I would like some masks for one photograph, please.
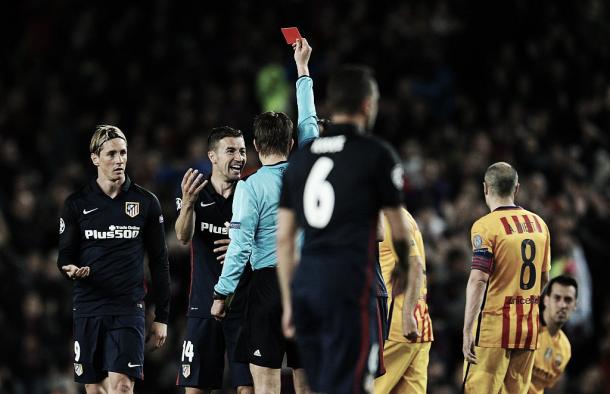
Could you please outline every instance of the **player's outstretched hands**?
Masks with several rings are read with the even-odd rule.
[[[147,344],[149,341],[153,347],[153,351],[163,346],[165,343],[167,336],[167,324],[159,322],[153,322],[150,327],[150,331],[146,339]]]
[[[189,168],[186,172],[181,183],[182,197],[182,206],[185,207],[192,206],[196,202],[200,192],[207,183],[209,181],[203,179],[203,174],[196,170]]]
[[[294,50],[294,59],[296,64],[299,77],[303,75],[309,75],[308,64],[312,50],[311,46],[310,46],[305,38],[295,40],[297,41],[292,45]]]
[[[464,357],[466,361],[473,364],[477,364],[477,360],[475,352],[474,343],[474,336],[470,333],[464,333],[463,338],[463,351]]]
[[[416,320],[413,313],[405,309],[403,312],[403,336],[409,340],[412,341],[416,340],[420,335],[418,329]]]
[[[90,272],[90,266],[78,267],[75,265],[69,264],[71,265],[68,265],[62,266],[62,271],[66,273],[66,274],[70,279],[75,280],[85,278],[89,276]]]

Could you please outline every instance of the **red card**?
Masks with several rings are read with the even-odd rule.
[[[297,27],[288,27],[286,28],[281,28],[281,30],[287,43],[287,44],[291,45],[295,43],[297,39],[298,39],[302,38]]]

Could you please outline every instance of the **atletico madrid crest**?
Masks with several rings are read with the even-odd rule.
[[[126,202],[125,205],[125,213],[132,218],[133,218],[139,214],[139,202]]]
[[[191,372],[190,365],[188,364],[183,364],[182,367],[182,373],[185,379],[189,377]]]

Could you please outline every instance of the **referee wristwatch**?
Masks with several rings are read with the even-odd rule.
[[[226,300],[227,296],[219,293],[215,291],[214,291],[213,295],[213,299],[216,300]]]

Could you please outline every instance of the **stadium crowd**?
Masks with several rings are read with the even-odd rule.
[[[283,42],[278,28],[297,24],[316,51],[310,64],[319,116],[325,116],[323,88],[329,72],[341,63],[358,61],[372,66],[380,83],[381,103],[375,133],[389,140],[401,154],[405,170],[406,205],[420,225],[426,245],[429,305],[435,331],[428,378],[430,393],[458,392],[462,371],[461,333],[471,250],[469,238],[470,225],[486,212],[480,180],[488,164],[501,160],[512,163],[520,174],[521,190],[516,202],[538,213],[549,224],[552,240],[552,276],[563,272],[575,276],[580,286],[578,311],[566,328],[574,356],[556,392],[601,393],[610,391],[610,307],[605,265],[610,259],[610,50],[602,44],[610,35],[608,4],[598,0],[565,3],[516,1],[499,4],[459,4],[443,0],[402,2],[383,1],[333,2],[291,0],[267,9],[246,1],[184,6],[165,0],[150,1],[147,7],[123,4],[120,9],[70,0],[52,3],[30,0],[8,5],[1,18],[12,22],[0,24],[4,44],[0,48],[0,278],[0,393],[74,393],[79,389],[72,383],[71,286],[56,268],[58,216],[65,197],[93,176],[86,147],[96,124],[116,124],[129,136],[129,176],[159,196],[166,219],[172,281],[172,299],[168,343],[160,350],[146,353],[145,381],[135,386],[138,393],[174,392],[189,286],[189,249],[178,244],[173,230],[180,179],[189,166],[209,172],[205,140],[210,128],[227,124],[243,130],[250,145],[253,116],[266,109],[283,110],[295,115],[293,53]],[[258,167],[253,147],[248,145],[248,174]]]

